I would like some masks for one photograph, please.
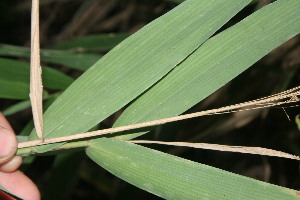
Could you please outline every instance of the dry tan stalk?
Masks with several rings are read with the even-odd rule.
[[[41,75],[42,73],[40,63],[40,55],[39,32],[39,0],[32,0],[32,6],[31,29],[31,54],[30,69],[31,67],[30,74],[30,99],[32,107],[33,118],[38,138],[42,139],[43,141],[43,119],[42,96],[43,88],[42,83],[42,79]]]
[[[176,121],[203,116],[228,113],[250,110],[259,109],[263,108],[283,105],[291,103],[298,102],[299,100],[297,96],[300,95],[300,86],[288,90],[274,95],[273,95],[256,100],[251,101],[233,105],[222,107],[221,108],[204,111],[168,118],[134,124],[118,127],[100,130],[61,137],[46,139],[42,142],[37,140],[19,143],[18,148],[22,148],[48,144],[61,142],[65,142],[73,140],[88,138],[102,135],[120,132],[141,128],[154,126]]]
[[[262,155],[277,157],[287,158],[296,160],[300,160],[300,157],[294,155],[279,151],[258,147],[237,146],[222,145],[216,144],[202,143],[198,143],[178,142],[164,142],[158,141],[138,140],[131,140],[127,142],[129,142],[139,144],[159,144],[166,145],[179,146],[196,148],[214,150],[230,152],[235,152],[251,154]]]

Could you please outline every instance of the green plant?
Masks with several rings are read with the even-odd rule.
[[[98,138],[84,138],[77,141],[47,143],[47,139],[73,135],[88,131],[106,118],[126,105],[128,106],[113,126],[117,127],[170,117],[181,114],[238,75],[275,48],[300,32],[299,15],[300,4],[299,0],[279,0],[254,13],[237,24],[215,35],[216,31],[248,4],[250,0],[237,1],[233,0],[206,1],[189,0],[181,4],[173,10],[148,25],[119,44],[90,68],[79,78],[70,85],[53,103],[44,114],[44,125],[45,143],[36,143],[31,146],[19,149],[19,155],[31,153],[41,154],[60,149],[67,149],[75,147],[84,147],[88,156],[102,167],[126,181],[149,192],[166,199],[197,199],[201,198],[222,199],[296,199],[300,196],[297,191],[265,183],[201,164],[150,149],[127,141],[147,133],[150,129],[116,133]],[[32,131],[28,140],[37,140],[36,132]],[[72,81],[68,79],[66,85]]]

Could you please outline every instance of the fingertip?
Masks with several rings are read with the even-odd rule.
[[[22,162],[22,157],[20,156],[16,156],[12,158],[12,159],[5,163],[1,165],[0,166],[0,171],[4,172],[8,172],[6,173],[16,171],[18,169]]]
[[[14,136],[14,132],[8,129],[1,127],[0,128],[0,164],[7,162],[7,161],[13,157],[17,150],[17,140],[15,134]]]
[[[14,171],[16,172],[8,173],[0,172],[0,185],[1,185],[6,188],[9,192],[25,200],[40,200],[41,198],[40,193],[36,185],[24,174],[20,171]]]

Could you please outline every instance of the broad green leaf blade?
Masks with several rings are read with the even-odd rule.
[[[13,197],[14,199],[19,200],[24,200],[12,194],[5,188],[1,185],[0,186],[0,198],[2,199],[3,198],[4,199]]]
[[[86,70],[100,59],[102,56],[95,54],[75,53],[71,51],[48,50],[42,49],[41,49],[40,53],[42,61],[51,63],[64,65],[69,67],[72,68],[80,70]],[[0,55],[5,56],[11,56],[29,58],[30,56],[30,50],[29,48],[10,45],[4,44],[0,44]]]
[[[30,98],[29,97],[29,76],[30,70],[29,63],[17,61],[9,59],[0,58],[0,98],[26,99]],[[73,79],[66,75],[54,69],[47,67],[43,67],[43,84],[45,88],[54,89],[64,89],[68,87],[73,81]]]
[[[269,52],[300,32],[300,0],[280,0],[270,5],[263,8],[245,19],[239,23],[210,39],[206,42],[182,63],[158,83],[128,107],[118,119],[114,126],[120,126],[169,117],[179,115],[218,89],[252,65]],[[144,133],[134,133],[136,134],[120,136],[124,139],[132,139]]]
[[[250,0],[241,0],[237,2],[234,0],[219,0],[215,1],[205,0],[200,1],[196,0],[190,0],[180,5],[171,11],[143,28],[117,46],[86,72],[67,89],[53,104],[47,111],[44,116],[44,132],[46,138],[50,138],[74,134],[84,132],[109,116],[124,106],[150,87],[164,76],[204,42],[209,37],[240,10],[250,2]],[[36,151],[42,152],[50,150],[60,144],[37,147]],[[35,139],[35,133],[32,133],[32,139]]]
[[[50,47],[50,48],[55,49],[65,50],[72,49],[78,49],[82,51],[87,51],[85,50],[93,51],[97,50],[98,51],[106,51],[111,49],[121,42],[129,36],[129,34],[121,33],[123,34],[110,34],[90,35],[86,36],[76,39],[60,43]]]
[[[298,199],[299,195],[296,191],[270,184],[259,181],[205,165],[187,160],[171,155],[130,143],[123,141],[104,138],[92,140],[86,151],[88,156],[98,164],[113,174],[126,181],[142,189],[161,197],[165,199],[209,199],[213,200],[226,199],[247,199],[251,200],[258,199],[272,199],[276,200],[281,199]]]

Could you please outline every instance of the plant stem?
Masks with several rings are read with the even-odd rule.
[[[59,147],[52,150],[53,151],[64,150],[78,148],[83,147],[87,147],[89,143],[89,141],[79,141],[75,142],[71,142],[63,145]],[[33,154],[42,154],[40,153],[35,151],[34,147],[25,147],[27,148],[22,148],[18,149],[18,150],[16,154],[18,156],[25,156]]]
[[[126,131],[136,129],[154,126],[176,121],[183,120],[196,117],[219,114],[230,113],[242,111],[258,109],[275,106],[284,105],[290,103],[298,102],[299,100],[298,95],[300,95],[300,86],[293,88],[280,93],[259,99],[242,103],[237,104],[223,107],[217,109],[213,109],[184,115],[156,120],[123,126],[89,132],[60,137],[45,139],[42,143],[40,140],[36,140],[19,143],[18,146],[19,149],[24,148],[61,142],[65,142],[74,140],[85,139],[92,137],[108,134]]]

